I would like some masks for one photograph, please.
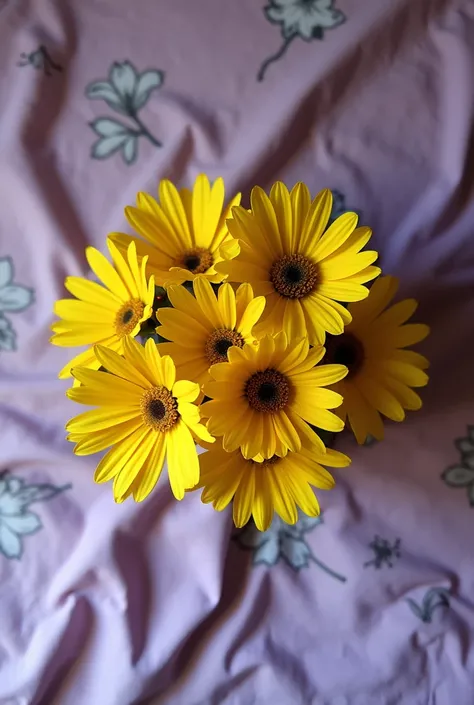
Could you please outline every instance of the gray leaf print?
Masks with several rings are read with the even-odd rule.
[[[91,152],[91,156],[96,159],[103,159],[107,158],[124,146],[124,145],[127,140],[127,134],[117,135],[103,138],[95,143],[92,147]]]
[[[307,42],[317,39],[322,41],[325,30],[334,28],[345,22],[345,14],[334,7],[334,0],[269,0],[269,4],[264,9],[265,15],[269,22],[280,26],[283,42],[277,52],[266,59],[262,64],[257,75],[257,80],[262,81],[269,66],[283,57],[292,41],[298,37]]]
[[[431,623],[433,619],[433,614],[436,609],[440,607],[450,607],[449,592],[446,588],[436,587],[434,588],[430,588],[424,595],[421,605],[418,605],[412,598],[407,598],[406,601],[414,614],[424,623]]]
[[[101,137],[92,147],[91,156],[96,159],[106,159],[121,149],[123,161],[128,165],[135,163],[138,152],[138,141],[141,136],[145,137],[156,147],[162,146],[142,121],[138,114],[150,98],[151,92],[162,86],[164,79],[164,72],[153,69],[147,70],[140,74],[130,61],[114,62],[109,72],[109,81],[101,80],[91,83],[86,89],[86,96],[91,99],[102,99],[114,110],[127,117],[133,124],[127,125],[110,118],[104,117],[99,118],[90,123],[91,128]]]
[[[141,74],[136,85],[133,100],[133,107],[135,111],[139,110],[148,100],[151,92],[162,85],[164,79],[164,75],[162,71],[154,70],[148,70]]]
[[[59,487],[47,483],[41,484],[26,484],[24,480],[4,473],[0,478],[0,551],[8,559],[20,559],[23,551],[22,537],[38,532],[43,526],[39,515],[29,510],[30,505],[34,502],[45,501],[70,488],[70,485]]]
[[[138,139],[136,135],[131,135],[133,136],[129,136],[123,147],[123,157],[126,163],[129,164],[133,163],[136,159],[138,147]]]
[[[99,81],[89,85],[86,89],[86,96],[92,100],[97,99],[104,100],[111,108],[124,115],[128,114],[122,105],[122,100],[113,87],[107,81]]]
[[[322,516],[311,518],[299,512],[299,519],[295,525],[287,525],[275,514],[270,528],[264,532],[259,532],[254,523],[250,522],[243,529],[236,533],[234,538],[241,547],[253,551],[253,565],[259,565],[274,566],[282,559],[289,567],[296,571],[309,566],[310,562],[314,563],[327,574],[341,582],[345,582],[346,578],[334,571],[316,557],[312,552],[306,541],[305,534],[322,524]]]
[[[31,305],[34,301],[34,290],[14,282],[15,273],[14,272],[13,262],[10,257],[0,258],[0,351],[12,351],[16,350],[16,334],[9,319],[3,314],[8,313],[18,313],[23,311]]]
[[[466,486],[474,482],[474,470],[466,466],[460,465],[458,466],[454,466],[445,471],[443,475],[444,482],[448,485],[455,487]]]
[[[474,427],[468,425],[466,437],[455,440],[455,444],[461,455],[460,462],[448,468],[442,473],[441,477],[447,486],[454,488],[466,488],[468,499],[470,506],[474,506]]]
[[[8,320],[0,314],[0,350],[11,351],[16,350],[16,337],[15,333]]]

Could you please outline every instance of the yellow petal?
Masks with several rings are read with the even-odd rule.
[[[272,187],[270,193],[270,199],[272,203],[276,219],[277,225],[281,238],[282,247],[285,254],[292,254],[293,250],[293,219],[292,206],[289,193],[286,185],[278,181]]]
[[[348,368],[346,366],[337,364],[327,364],[317,366],[310,370],[296,374],[292,378],[292,382],[296,385],[309,388],[316,387],[324,387],[338,382],[346,376],[348,372]]]
[[[133,492],[135,501],[140,502],[147,498],[156,485],[160,477],[164,464],[166,449],[166,444],[164,434],[157,433],[155,439],[154,444],[148,457],[145,461],[141,471],[134,484],[134,490]]]
[[[157,432],[148,428],[143,430],[140,444],[136,447],[134,453],[124,464],[118,475],[115,476],[113,491],[114,491],[114,497],[119,498],[126,494],[134,481],[143,468],[153,449],[156,439]]]
[[[167,450],[168,472],[171,489],[175,498],[179,500],[184,497],[185,490],[193,487],[199,482],[199,463],[196,448],[191,433],[184,423],[178,422],[167,434]]]
[[[108,248],[114,263],[115,268],[119,274],[120,278],[127,288],[128,292],[128,298],[142,298],[141,293],[137,287],[137,283],[132,274],[127,258],[123,256],[111,239],[107,239]],[[130,252],[130,248],[134,248],[135,260],[136,262],[136,247],[133,241],[129,245],[128,253]]]
[[[253,328],[260,318],[264,310],[266,302],[265,297],[259,296],[248,304],[241,318],[238,322],[237,328],[242,335],[246,338],[250,336]]]
[[[342,280],[335,282],[326,282],[319,285],[318,292],[331,299],[334,299],[345,302],[356,302],[368,297],[369,293],[368,289],[364,286],[347,281]],[[351,314],[355,315],[351,308]]]
[[[358,217],[356,213],[348,212],[338,217],[329,227],[322,237],[318,241],[313,251],[313,257],[319,262],[330,255],[343,245],[357,226]]]
[[[87,433],[82,439],[78,441],[74,449],[75,455],[87,455],[99,452],[110,446],[114,445],[123,440],[139,429],[143,429],[143,423],[141,418],[137,417],[128,421],[117,424],[110,428],[102,429],[93,433]]]
[[[88,349],[78,354],[65,365],[61,370],[58,376],[59,379],[66,379],[71,377],[71,369],[75,367],[82,366],[98,370],[100,366],[100,363],[96,357],[93,348],[88,348]]]
[[[255,475],[251,467],[243,475],[241,481],[235,494],[233,505],[233,515],[234,523],[237,528],[243,527],[249,520],[251,515],[254,498],[255,488]]]
[[[135,408],[124,408],[120,407],[115,409],[106,408],[102,408],[86,411],[76,416],[67,423],[65,427],[70,433],[83,433],[85,434],[112,427],[123,422],[129,421],[139,416],[139,411]]]
[[[221,314],[222,319],[225,323],[225,327],[231,330],[235,328],[237,319],[236,314],[236,303],[235,294],[230,284],[224,283],[219,287],[218,294],[218,304]]]
[[[371,406],[375,408],[391,420],[401,422],[405,417],[405,413],[401,404],[388,390],[366,377],[365,377],[359,388],[362,394]]]
[[[174,383],[172,388],[172,392],[173,396],[184,402],[194,402],[199,395],[200,391],[199,385],[193,382],[185,380],[181,380]]]
[[[129,297],[128,291],[120,276],[103,254],[92,247],[86,247],[86,258],[92,270],[108,289],[123,301],[127,301]]]
[[[98,283],[80,277],[70,276],[65,279],[65,287],[68,291],[79,299],[112,312],[114,315],[122,303],[122,299]]]
[[[283,329],[287,336],[288,340],[292,341],[297,340],[306,334],[306,326],[304,313],[302,305],[298,299],[286,300],[283,322]]]
[[[333,335],[338,335],[342,333],[344,329],[344,322],[337,310],[331,306],[331,303],[327,303],[328,300],[317,294],[306,297],[303,301],[303,309],[306,314],[306,318],[310,318],[319,323],[323,329]]]
[[[283,255],[288,248],[288,243],[284,242],[283,238],[286,233],[280,233],[277,220],[272,202],[262,188],[255,186],[251,192],[251,208],[254,218],[254,222],[258,222],[261,234],[266,241],[268,249],[272,251],[274,255]]]
[[[300,235],[303,231],[304,226],[311,204],[311,196],[306,184],[299,182],[291,189],[290,197],[292,213],[293,243],[298,241]]]
[[[194,282],[194,292],[198,303],[205,315],[215,328],[225,327],[225,321],[222,315],[221,310],[218,305],[217,300],[211,285],[206,279],[199,277]]]
[[[396,346],[401,348],[418,343],[425,339],[429,335],[430,331],[429,327],[424,324],[405,324],[398,329],[394,335],[394,339]]]
[[[371,287],[369,296],[363,301],[357,302],[350,305],[349,309],[351,313],[356,320],[356,329],[367,325],[376,319],[380,314],[388,305],[397,292],[398,286],[398,282],[397,278],[390,276],[384,276],[376,280]]]
[[[150,386],[149,381],[129,362],[122,356],[115,352],[101,345],[97,345],[94,349],[96,357],[100,363],[105,369],[113,374],[138,386],[146,388]]]
[[[159,187],[159,193],[161,205],[175,233],[179,234],[185,244],[189,248],[193,247],[193,243],[185,211],[179,194],[175,186],[168,180],[161,180]]]
[[[84,322],[95,321],[103,321],[106,325],[110,325],[114,320],[116,311],[112,312],[107,308],[103,308],[96,303],[92,303],[71,299],[63,299],[55,302],[54,307],[54,313],[61,318],[67,319],[71,322],[80,321]]]
[[[330,281],[343,279],[359,273],[364,270],[374,262],[378,257],[378,252],[369,250],[356,254],[334,256],[331,260],[327,259],[318,264],[321,277],[323,281]]]
[[[254,474],[255,482],[254,496],[252,509],[252,513],[256,526],[259,531],[266,531],[271,524],[274,512],[272,497],[270,490],[269,485],[264,473],[256,471]]]
[[[268,473],[268,479],[271,489],[273,502],[276,512],[287,524],[294,525],[298,519],[297,509],[292,495],[286,489],[283,473],[278,471],[280,469],[277,465],[275,470]]]
[[[316,247],[327,225],[332,209],[333,198],[331,192],[327,189],[325,189],[317,194],[311,205],[306,217],[301,235],[297,247],[299,252],[305,253],[309,256],[313,256],[316,250]]]
[[[140,400],[143,392],[142,388],[129,381],[108,373],[100,371],[90,370],[86,368],[74,368],[72,371],[73,376],[80,382],[95,391],[103,393],[106,398],[114,393],[122,395],[127,399]]]

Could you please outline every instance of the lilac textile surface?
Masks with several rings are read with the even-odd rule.
[[[471,705],[474,701],[474,566],[472,542],[474,519],[474,180],[474,3],[470,0],[259,0],[113,0],[3,0],[0,4],[0,167],[2,212],[0,238],[0,705],[253,705]],[[126,229],[122,208],[141,190],[153,192],[160,177],[188,186],[199,172],[224,177],[229,194],[241,189],[246,203],[251,185],[305,180],[313,194],[326,185],[335,191],[335,210],[355,209],[372,228],[384,271],[401,277],[401,295],[420,298],[419,318],[433,327],[423,351],[433,361],[423,410],[401,425],[388,425],[385,442],[358,448],[348,435],[337,446],[353,457],[352,467],[336,472],[337,489],[321,495],[323,517],[286,527],[277,520],[264,535],[249,527],[236,535],[228,512],[216,513],[194,493],[177,504],[163,481],[146,503],[114,505],[110,486],[93,485],[94,458],[77,458],[65,440],[64,423],[77,412],[56,374],[73,353],[48,344],[53,302],[64,295],[64,276],[86,274],[85,245],[104,247],[107,232]]]

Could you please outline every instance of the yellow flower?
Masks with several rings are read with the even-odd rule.
[[[325,361],[347,365],[349,372],[346,378],[334,387],[343,395],[344,401],[338,412],[343,419],[347,418],[358,443],[363,444],[369,435],[379,440],[383,440],[383,424],[381,414],[394,421],[404,421],[406,410],[418,410],[422,404],[420,397],[412,388],[427,385],[428,377],[424,371],[430,364],[422,355],[404,348],[421,341],[429,334],[429,327],[423,324],[405,324],[417,308],[417,302],[410,298],[388,307],[398,288],[398,279],[387,275],[375,281],[366,300],[350,305],[352,320],[342,335],[327,341],[327,353]]]
[[[199,457],[201,472],[198,488],[204,488],[201,499],[205,503],[212,502],[215,509],[221,511],[233,500],[233,517],[236,527],[242,527],[247,523],[252,515],[259,531],[266,531],[271,524],[274,511],[288,524],[295,524],[298,518],[297,507],[301,508],[303,512],[310,516],[317,516],[320,512],[319,503],[310,486],[322,489],[331,489],[335,484],[332,476],[322,465],[333,467],[347,467],[350,463],[350,458],[340,452],[330,449],[323,453],[317,448],[308,443],[305,438],[300,451],[290,452],[282,459],[276,455],[264,461],[261,457],[250,460],[243,457],[240,450],[229,453],[224,450],[220,442]]]
[[[120,233],[108,235],[123,250],[132,240],[136,243],[139,256],[149,255],[148,270],[155,275],[156,283],[161,287],[193,280],[197,277],[204,277],[214,284],[225,280],[225,275],[218,273],[214,267],[217,263],[235,256],[238,252],[238,244],[229,234],[225,221],[231,217],[231,208],[240,203],[240,194],[235,195],[228,206],[224,207],[225,192],[223,178],[217,178],[211,186],[206,175],[201,174],[197,178],[192,192],[184,188],[179,191],[169,180],[162,180],[159,185],[159,203],[147,193],[139,193],[137,197],[137,207],[126,207],[125,214],[129,223],[141,237],[137,238]]]
[[[267,296],[265,313],[257,328],[257,335],[285,330],[290,340],[307,334],[311,345],[324,344],[326,331],[337,336],[350,321],[350,314],[339,302],[359,301],[369,294],[364,284],[380,274],[379,267],[371,266],[378,256],[375,251],[360,251],[370,239],[371,231],[368,227],[356,228],[358,218],[355,213],[344,213],[325,231],[331,213],[332,196],[329,190],[324,190],[312,201],[307,187],[302,183],[297,183],[290,193],[283,183],[278,182],[272,187],[269,198],[259,186],[252,189],[250,213],[240,206],[233,208],[233,219],[227,223],[231,234],[240,241],[240,255],[234,259],[219,264],[216,269],[228,275],[230,281],[250,283],[256,295]]]
[[[65,288],[78,299],[65,299],[57,301],[54,307],[54,313],[62,319],[51,326],[54,333],[50,342],[58,346],[70,347],[86,345],[101,344],[122,353],[124,339],[138,334],[142,322],[151,316],[155,289],[153,275],[148,282],[145,274],[146,258],[138,265],[135,245],[131,242],[126,253],[126,260],[112,243],[108,243],[114,266],[99,251],[92,247],[86,248],[86,256],[91,269],[104,285],[79,277],[66,277]],[[61,379],[70,377],[72,368],[80,365],[96,369],[100,366],[93,349],[89,348],[72,359],[58,374]]]
[[[65,426],[69,433],[68,439],[77,443],[73,451],[78,455],[89,455],[111,447],[99,463],[94,478],[98,484],[114,479],[113,490],[115,500],[119,503],[132,493],[136,502],[145,499],[157,483],[167,455],[169,481],[174,495],[178,499],[182,499],[186,489],[194,487],[199,479],[199,466],[194,437],[210,442],[214,440],[200,422],[199,407],[194,404],[200,392],[199,385],[189,381],[176,381],[175,365],[169,356],[160,356],[153,341],[148,340],[144,347],[131,338],[124,340],[124,356],[102,346],[95,346],[96,357],[106,371],[75,368],[72,373],[82,386],[69,389],[67,393],[69,398],[79,403],[99,407],[76,416]]]
[[[211,400],[202,405],[202,413],[209,418],[208,425],[209,432],[217,436],[223,436],[223,446],[226,451],[233,451],[240,447],[245,458],[255,458],[260,453],[265,460],[275,455],[285,456],[289,450],[298,452],[301,448],[302,437],[307,437],[311,444],[317,444],[320,452],[324,452],[324,445],[319,437],[308,424],[330,431],[341,431],[344,425],[340,418],[328,410],[338,407],[342,401],[342,396],[323,387],[343,379],[348,369],[341,365],[326,365],[315,367],[326,351],[322,347],[310,349],[307,338],[289,342],[284,332],[274,336],[266,335],[257,345],[247,344],[242,348],[233,347],[228,350],[228,362],[215,364],[209,370],[214,381],[204,384],[204,392]]]
[[[231,346],[243,347],[244,343],[253,343],[252,329],[261,315],[265,305],[264,297],[254,298],[252,288],[247,284],[242,284],[235,293],[230,284],[225,283],[220,286],[217,298],[210,283],[201,277],[194,281],[194,291],[195,297],[182,286],[173,286],[168,289],[168,296],[174,308],[162,308],[158,310],[157,317],[162,324],[156,331],[163,337],[173,342],[160,344],[159,348],[160,354],[170,354],[178,368],[179,375],[186,379],[192,379],[201,385],[210,379],[208,370],[212,364],[227,361],[227,352]]]

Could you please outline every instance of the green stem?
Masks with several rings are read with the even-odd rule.
[[[292,34],[291,36],[286,38],[283,43],[279,50],[274,54],[267,58],[261,65],[257,75],[257,79],[259,82],[263,81],[266,72],[269,65],[275,62],[283,57],[293,39],[298,35]]]
[[[148,129],[141,120],[136,113],[132,112],[130,116],[136,123],[139,129],[139,134],[143,135],[143,136],[147,137],[152,144],[157,147],[162,147],[162,143],[153,136]]]
[[[334,578],[341,582],[346,582],[347,578],[337,573],[328,567],[328,566],[318,559],[312,554],[311,559],[314,563],[329,575]]]

